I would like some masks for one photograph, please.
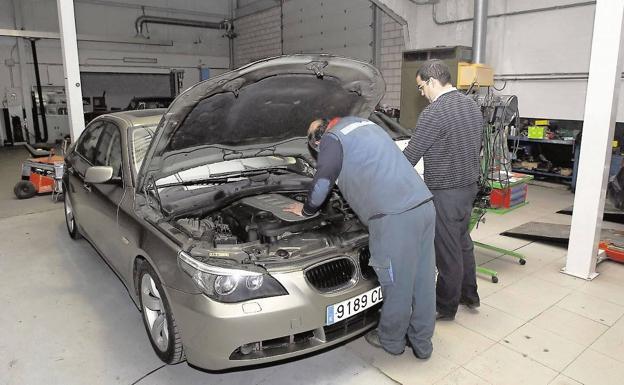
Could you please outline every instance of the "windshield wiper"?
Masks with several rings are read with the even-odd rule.
[[[277,146],[290,142],[295,141],[308,140],[304,137],[295,137],[287,139],[274,143],[273,143],[267,146],[255,148],[251,148],[250,150],[257,150],[257,152],[252,156],[258,156],[264,152],[269,152],[271,156],[272,155],[276,155],[275,154],[277,150]]]

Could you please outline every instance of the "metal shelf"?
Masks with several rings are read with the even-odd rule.
[[[564,176],[559,174],[547,172],[532,170],[521,168],[513,168],[512,171],[517,172],[534,175],[556,177],[568,180],[572,180],[572,176]]]
[[[573,146],[575,142],[574,140],[561,140],[539,139],[534,139],[522,136],[508,136],[508,140],[518,141],[525,142],[532,142],[539,143],[552,144],[571,145]]]

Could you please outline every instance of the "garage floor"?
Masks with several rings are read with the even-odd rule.
[[[70,241],[66,232],[61,203],[53,203],[49,195],[22,201],[14,199],[11,186],[18,180],[20,161],[28,155],[20,149],[1,149],[0,154],[0,177],[4,182],[0,194],[0,305],[0,384],[269,384],[506,384],[601,384],[621,384],[624,376],[624,266],[608,261],[598,266],[600,276],[591,283],[558,273],[565,260],[566,249],[499,236],[499,232],[533,220],[569,223],[571,217],[553,213],[572,204],[572,195],[565,190],[530,186],[530,204],[506,215],[488,214],[487,222],[474,232],[474,239],[518,250],[527,256],[527,265],[521,266],[510,258],[477,249],[478,263],[499,271],[500,283],[494,284],[485,278],[479,279],[482,306],[476,312],[461,308],[455,322],[438,322],[434,338],[434,355],[427,361],[419,361],[408,351],[398,358],[371,347],[361,338],[340,347],[309,358],[259,369],[218,374],[200,372],[185,365],[163,366],[152,351],[142,325],[140,316],[121,283],[88,243]]]

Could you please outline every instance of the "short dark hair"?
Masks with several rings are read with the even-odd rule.
[[[319,152],[319,145],[315,142],[319,142],[326,131],[329,123],[329,119],[325,118],[319,118],[312,121],[314,122],[318,121],[319,125],[311,132],[308,133],[308,144],[314,151]]]
[[[417,71],[416,76],[421,78],[425,82],[432,78],[436,79],[443,85],[449,84],[451,80],[451,76],[449,68],[443,60],[437,59],[432,59],[425,62]]]

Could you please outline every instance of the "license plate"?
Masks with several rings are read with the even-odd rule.
[[[378,287],[339,303],[327,306],[326,317],[326,325],[330,325],[348,318],[369,308],[383,301],[381,287]]]

